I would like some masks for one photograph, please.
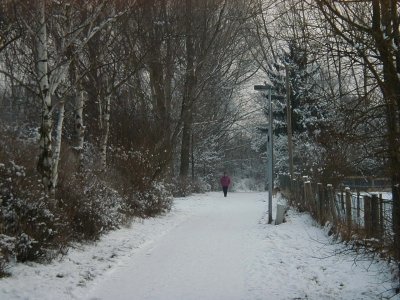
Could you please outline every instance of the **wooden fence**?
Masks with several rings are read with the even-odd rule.
[[[291,205],[296,207],[301,211],[307,211],[322,225],[330,224],[335,233],[347,240],[354,240],[361,241],[367,245],[382,248],[390,248],[393,243],[392,208],[392,200],[389,193],[372,193],[359,191],[353,191],[348,188],[334,188],[332,184],[323,185],[320,183],[315,184],[306,178],[290,182],[281,180],[281,190],[289,200]]]

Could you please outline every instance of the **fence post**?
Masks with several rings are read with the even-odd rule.
[[[327,220],[331,221],[330,206],[330,199],[328,185],[324,188],[324,201],[323,206],[324,222],[329,221]]]
[[[351,192],[349,187],[346,187],[345,190],[345,200],[346,208],[345,206],[346,212],[346,221],[349,232],[351,230],[352,222],[352,209],[351,196],[352,198]]]
[[[308,200],[306,193],[306,183],[308,182],[308,178],[307,176],[303,176],[302,178],[302,182],[303,194],[302,192],[303,197],[302,206],[303,206],[303,210],[308,211],[309,211],[308,204]]]
[[[312,206],[313,206],[312,191],[311,183],[310,181],[306,181],[305,183],[304,181],[304,191],[305,197],[306,209],[311,212],[315,211],[314,210]]]
[[[335,199],[334,190],[332,184],[327,184],[328,203],[328,207],[334,226],[338,225],[337,224],[337,217]]]
[[[360,209],[360,193],[361,192],[357,191],[357,208],[356,206],[357,212],[357,220],[359,226],[360,224],[360,216],[361,218]]]
[[[366,195],[365,197],[364,195],[364,227],[366,232],[366,236],[369,237],[371,236],[371,197]]]
[[[323,187],[322,183],[317,183],[317,195],[318,203],[318,219],[321,225],[323,225],[325,221],[324,214],[324,198]]]
[[[373,237],[378,237],[379,229],[379,214],[380,216],[379,209],[379,200],[377,195],[375,193],[373,196],[372,194],[371,205],[371,233]]]
[[[399,221],[400,215],[400,207],[399,203],[400,199],[400,189],[399,184],[400,178],[397,178],[397,182],[394,182],[394,184],[392,184],[392,218],[394,238],[393,245],[394,250],[396,259],[400,259],[400,219]]]
[[[384,225],[384,210],[383,199],[382,194],[379,194],[379,226],[380,224],[379,231],[380,229],[379,235],[382,239],[383,241],[384,239],[385,234]]]
[[[302,181],[303,185],[302,183],[303,191],[303,199],[302,206],[304,211],[305,211],[309,210],[307,208],[307,202],[306,187],[306,182],[304,178],[304,176]]]
[[[345,209],[345,195],[344,197],[345,191],[344,192],[343,187],[341,187],[340,192],[340,197],[341,209],[344,213]]]
[[[297,180],[296,179],[292,179],[292,191],[290,199],[291,205],[297,206],[296,205],[296,198],[298,194]]]

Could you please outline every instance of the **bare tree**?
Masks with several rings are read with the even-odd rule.
[[[16,15],[16,2],[11,0],[7,0],[1,4],[0,17],[0,52],[6,48],[9,45],[19,39],[22,35],[22,28],[20,23]]]
[[[396,257],[400,258],[400,200],[399,195],[400,175],[400,79],[400,34],[399,30],[400,18],[400,3],[395,0],[386,1],[375,0],[371,1],[317,1],[317,7],[335,34],[341,37],[351,50],[346,53],[353,61],[362,61],[374,77],[382,92],[386,109],[386,123],[387,129],[386,136],[388,143],[387,153],[390,160],[390,166],[389,170],[392,181],[393,203],[393,221],[394,225]]]
[[[36,38],[37,64],[37,72],[39,83],[39,92],[42,103],[42,119],[40,133],[40,154],[38,164],[38,170],[42,176],[43,183],[46,189],[51,190],[53,186],[53,175],[52,171],[53,165],[52,156],[53,158],[52,145],[52,129],[53,125],[52,118],[52,101],[51,96],[52,92],[49,83],[48,72],[49,74],[48,65],[48,50],[47,31],[45,9],[45,1],[43,0],[36,1],[36,6],[38,17],[37,30],[38,34]]]
[[[190,165],[190,154],[194,117],[201,100],[204,96],[204,92],[210,89],[218,81],[232,83],[231,88],[227,88],[226,91],[233,91],[234,86],[243,80],[249,72],[248,65],[244,66],[242,62],[247,59],[248,50],[244,41],[243,36],[250,11],[239,1],[216,1],[187,1],[185,7],[185,21],[184,25],[185,35],[185,67],[181,114],[183,128],[180,155],[180,178],[187,178]]]
[[[89,4],[85,7],[89,12],[86,17],[82,22],[74,22],[72,15],[72,2],[61,2],[50,5],[47,1],[37,0],[34,4],[36,14],[31,18],[36,21],[34,28],[25,20],[23,24],[35,41],[36,48],[35,53],[36,76],[39,87],[39,94],[42,105],[42,119],[40,133],[40,154],[37,168],[42,176],[44,185],[46,190],[54,192],[57,182],[57,164],[59,157],[60,150],[61,140],[54,144],[52,140],[53,124],[53,119],[52,115],[55,107],[52,99],[53,95],[57,92],[59,87],[66,79],[70,65],[75,56],[81,51],[84,46],[96,33],[124,12],[111,11],[96,27],[92,26],[95,21],[106,7],[107,1],[99,1],[95,7]],[[62,130],[62,119],[58,124],[57,130]],[[67,55],[73,46],[75,53],[72,55]],[[47,12],[55,12],[49,20]],[[51,24],[50,37],[48,33],[49,24]],[[61,134],[59,131],[56,136],[61,139]],[[63,118],[64,114],[60,113],[58,118]],[[50,38],[55,42],[49,43]],[[58,21],[66,19],[67,22]],[[64,102],[60,102],[61,108]],[[89,29],[84,32],[85,27]],[[55,45],[55,48],[49,48]],[[48,59],[50,54],[51,60]]]

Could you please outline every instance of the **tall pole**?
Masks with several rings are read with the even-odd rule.
[[[268,119],[269,125],[268,123],[267,144],[267,173],[268,195],[268,224],[272,224],[272,203],[273,181],[273,120],[272,97],[272,86],[266,83],[263,85],[255,85],[253,90],[259,90],[264,91],[268,90],[268,97],[266,97],[266,106],[268,109]]]
[[[287,108],[287,128],[288,142],[289,166],[290,182],[290,186],[293,179],[293,175],[294,171],[293,170],[293,152],[292,131],[292,127],[291,106],[290,92],[289,73],[289,69],[288,65],[285,65],[286,75],[286,88]]]
[[[273,181],[273,132],[272,134],[273,126],[273,120],[272,105],[271,92],[271,88],[269,88],[269,93],[268,97],[269,105],[269,119],[268,138],[267,142],[268,158],[268,168],[267,172],[268,176],[268,187],[269,191],[268,192],[269,196],[268,203],[268,224],[272,224],[272,203]]]

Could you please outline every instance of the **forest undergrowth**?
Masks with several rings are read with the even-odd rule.
[[[10,262],[21,262],[32,261],[47,262],[66,253],[72,242],[88,242],[98,240],[102,234],[125,225],[133,218],[145,218],[162,214],[170,210],[174,195],[185,195],[193,191],[202,192],[201,184],[179,184],[178,180],[168,182],[148,179],[145,168],[137,168],[147,158],[141,157],[141,162],[134,156],[120,160],[120,165],[115,165],[105,171],[98,170],[95,164],[90,165],[90,161],[96,161],[88,157],[86,161],[87,165],[84,171],[80,171],[71,158],[75,153],[67,145],[63,145],[65,153],[60,166],[60,174],[56,193],[52,196],[44,192],[40,176],[36,173],[36,162],[29,159],[39,149],[33,133],[8,126],[1,125],[0,129],[2,138],[0,143],[0,277],[9,275],[7,271]],[[122,172],[128,165],[136,165],[136,169],[131,169],[131,177]]]

